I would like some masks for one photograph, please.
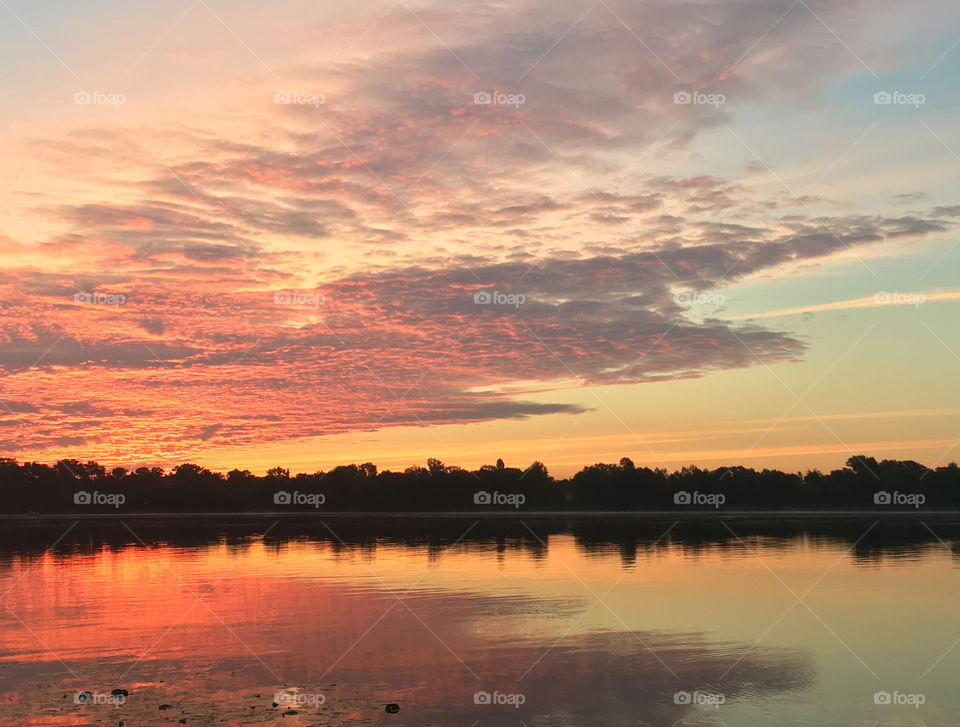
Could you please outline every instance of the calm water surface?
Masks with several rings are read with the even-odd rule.
[[[0,560],[0,725],[341,725],[729,725],[957,725],[960,721],[960,577],[953,523],[914,524],[908,538],[867,522],[849,524],[840,534],[816,534],[801,526],[773,536],[733,521],[705,535],[670,521],[583,529],[568,524],[443,522],[411,524],[404,536],[380,537],[377,525],[332,520],[297,528],[265,521],[229,531],[210,523],[194,525],[189,536],[131,519],[126,525],[80,522],[49,550],[71,523],[4,526]],[[130,692],[121,706],[109,693],[117,687]],[[876,704],[878,691],[907,704]],[[75,704],[80,691],[90,691],[94,704]],[[388,702],[401,706],[395,715],[384,711]]]

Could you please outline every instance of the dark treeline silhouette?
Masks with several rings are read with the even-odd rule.
[[[882,460],[855,455],[840,469],[829,472],[788,473],[766,469],[760,471],[738,466],[710,470],[691,466],[674,472],[637,466],[626,457],[617,464],[597,464],[585,467],[569,479],[554,479],[540,461],[524,469],[505,466],[502,459],[471,472],[430,458],[426,467],[412,466],[401,472],[379,471],[373,463],[339,466],[327,472],[293,474],[277,466],[262,477],[236,468],[225,475],[194,464],[181,464],[166,472],[159,468],[107,469],[93,461],[61,460],[52,465],[0,458],[0,512],[7,514],[72,514],[176,512],[289,512],[369,512],[500,513],[616,511],[716,512],[746,510],[848,510],[901,511],[960,510],[960,469],[955,463],[931,469],[912,461]]]

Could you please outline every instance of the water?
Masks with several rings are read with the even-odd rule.
[[[960,620],[955,521],[759,525],[745,521],[477,521],[450,519],[376,522],[354,519],[239,523],[118,521],[4,523],[0,551],[0,725],[228,724],[233,725],[604,725],[956,725],[960,707]],[[75,704],[75,694],[89,690],[93,704]],[[878,691],[906,704],[876,704]],[[128,690],[127,698],[109,697],[115,687]]]

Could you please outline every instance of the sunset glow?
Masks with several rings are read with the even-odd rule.
[[[0,47],[7,62],[0,119],[0,454],[21,460],[94,459],[108,466],[199,464],[218,470],[282,466],[306,472],[364,460],[397,470],[435,456],[452,465],[475,467],[502,457],[518,467],[540,459],[557,475],[625,456],[651,467],[734,464],[792,470],[836,467],[856,452],[939,465],[956,458],[960,416],[958,307],[960,128],[957,124],[960,8],[937,0],[778,3],[644,2],[470,4],[456,11],[443,3],[278,2],[266,14],[261,3],[8,2],[0,7]]]

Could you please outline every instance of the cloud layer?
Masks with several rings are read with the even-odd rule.
[[[127,79],[165,62],[183,90],[179,105],[100,110],[61,135],[24,134],[19,151],[40,154],[36,183],[10,194],[19,228],[0,235],[2,311],[0,442],[7,451],[35,454],[74,448],[109,459],[171,458],[213,448],[410,424],[431,425],[582,412],[549,393],[576,386],[642,383],[799,359],[806,343],[791,332],[723,319],[722,305],[687,307],[696,294],[717,294],[750,276],[774,276],[839,257],[859,257],[879,243],[910,245],[955,229],[956,206],[936,205],[914,190],[893,190],[911,210],[894,214],[816,195],[811,185],[788,184],[765,168],[732,127],[742,111],[814,102],[826,77],[897,64],[899,43],[862,26],[864,4],[823,0],[787,13],[763,3],[598,3],[588,10],[531,1],[511,8],[482,4],[457,15],[438,5],[395,5],[381,15],[365,7],[339,14],[325,30],[346,45],[330,57],[315,51],[309,22],[279,63],[262,61],[267,71],[192,84],[165,47]],[[702,139],[722,133],[736,163],[701,165]],[[722,103],[677,102],[677,92],[724,97]],[[285,31],[280,21],[264,37]]]

